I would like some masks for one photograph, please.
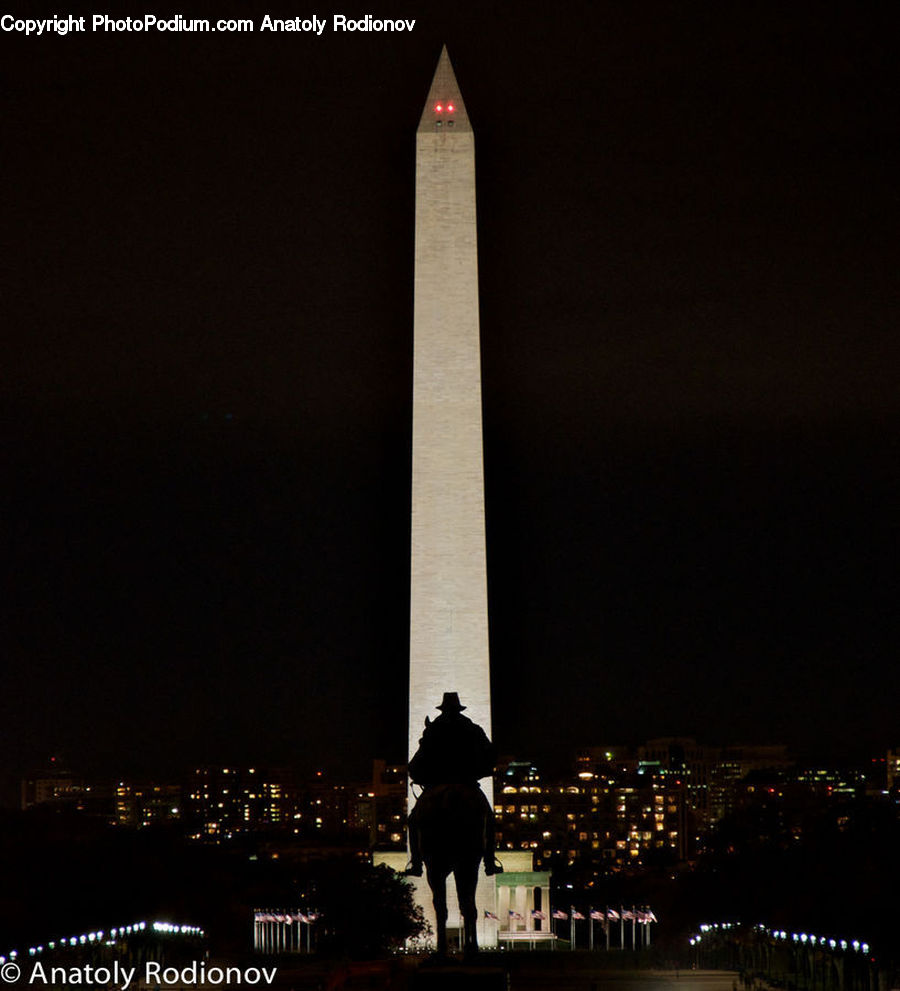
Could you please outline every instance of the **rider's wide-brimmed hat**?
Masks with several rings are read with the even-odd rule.
[[[459,712],[467,708],[459,702],[458,692],[444,692],[441,704],[435,707],[443,712]]]

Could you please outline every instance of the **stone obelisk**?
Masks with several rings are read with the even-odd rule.
[[[428,715],[434,718],[444,692],[457,691],[469,717],[491,735],[491,700],[488,629],[474,146],[473,130],[445,47],[441,53],[416,136],[416,217],[415,238],[410,651],[409,704],[409,756],[415,752]],[[495,911],[495,880],[481,875],[478,887],[479,918],[484,919],[484,910]],[[480,942],[496,943],[496,923],[479,923]],[[481,785],[493,805],[492,781],[486,778]],[[421,904],[431,913],[430,897],[422,893]],[[450,925],[456,925],[451,907]]]

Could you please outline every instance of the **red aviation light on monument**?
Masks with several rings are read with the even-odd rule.
[[[440,113],[444,112],[443,111],[443,105],[439,103],[435,105],[435,112]]]
[[[447,108],[447,112],[449,113],[453,113],[455,109],[454,105],[452,103],[448,103]]]

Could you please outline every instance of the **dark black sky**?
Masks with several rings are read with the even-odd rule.
[[[898,179],[896,28],[886,6],[652,3],[394,5],[338,12],[419,19],[412,35],[102,35],[32,38],[3,34],[5,260],[2,297],[3,558],[1,723],[8,776],[56,751],[86,770],[172,769],[184,761],[254,759],[361,769],[374,754],[402,757],[406,729],[414,131],[442,41],[447,41],[476,131],[495,740],[504,752],[543,754],[571,746],[683,732],[710,741],[775,740],[817,751],[882,749],[897,742],[896,530]],[[249,11],[200,3],[178,12],[216,18]],[[273,6],[275,17],[314,12]]]

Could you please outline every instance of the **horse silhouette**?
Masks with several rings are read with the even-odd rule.
[[[437,957],[445,957],[447,953],[447,878],[453,873],[464,933],[464,951],[467,956],[478,950],[476,927],[478,918],[475,897],[480,865],[486,850],[487,811],[483,794],[477,785],[453,783],[429,787],[419,798],[416,805],[421,839],[421,847],[427,880],[432,893],[437,926]]]

